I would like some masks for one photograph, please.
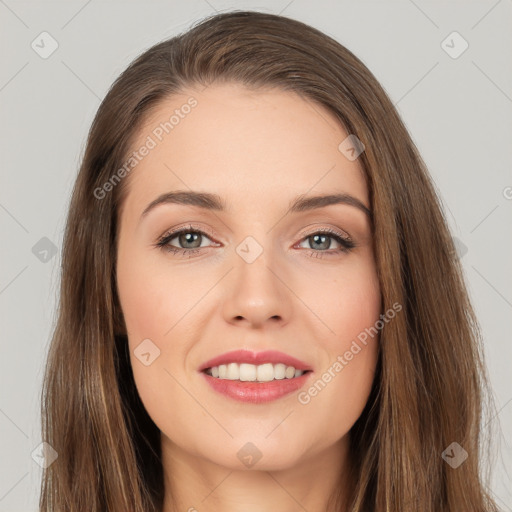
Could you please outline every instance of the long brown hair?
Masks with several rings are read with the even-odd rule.
[[[185,33],[155,45],[140,55],[117,79],[103,101],[94,120],[71,199],[63,243],[60,306],[46,367],[42,397],[42,437],[59,455],[43,474],[40,511],[137,512],[161,512],[164,492],[159,430],[145,411],[136,390],[130,364],[126,331],[116,289],[116,246],[118,222],[128,177],[114,183],[146,116],[165,99],[189,86],[208,86],[214,82],[237,82],[254,89],[271,87],[294,92],[334,113],[348,134],[356,134],[366,148],[359,158],[366,175],[372,212],[375,257],[385,312],[397,301],[404,310],[381,330],[377,369],[368,403],[350,433],[354,487],[348,510],[352,512],[493,512],[497,510],[483,477],[482,429],[480,423],[486,404],[493,404],[486,373],[478,324],[467,294],[463,275],[438,196],[425,165],[387,94],[364,64],[341,44],[310,26],[282,16],[236,10],[207,18]],[[469,454],[460,467],[452,468],[441,455],[455,441]],[[331,496],[332,508],[341,509],[339,496]]]

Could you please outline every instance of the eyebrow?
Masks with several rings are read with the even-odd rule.
[[[222,212],[227,210],[227,206],[224,200],[216,194],[203,192],[187,191],[178,191],[180,190],[162,194],[150,203],[144,210],[141,215],[141,220],[152,210],[158,206],[164,204],[178,204],[189,205],[209,210]],[[303,195],[296,198],[290,202],[289,207],[286,214],[308,211],[336,204],[343,204],[355,207],[361,210],[371,219],[372,213],[360,200],[353,196],[345,193],[336,193],[338,194],[320,195],[307,197]]]

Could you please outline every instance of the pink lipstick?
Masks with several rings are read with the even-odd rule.
[[[208,361],[201,365],[199,370],[213,390],[228,397],[242,402],[263,403],[275,400],[285,396],[301,388],[309,378],[313,370],[310,365],[285,353],[274,351],[254,352],[247,350],[237,350],[223,354]]]

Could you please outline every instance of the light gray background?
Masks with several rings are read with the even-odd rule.
[[[433,176],[442,197],[453,235],[460,240],[460,252],[470,292],[483,330],[487,360],[499,414],[490,423],[501,426],[501,439],[492,488],[503,510],[512,511],[512,388],[511,384],[512,240],[510,229],[512,206],[511,142],[512,80],[511,0],[440,2],[421,0],[381,1],[315,1],[295,0],[250,2],[153,0],[148,2],[96,0],[27,2],[0,0],[2,64],[0,72],[1,131],[0,138],[2,149],[0,203],[1,239],[0,305],[2,315],[0,365],[0,512],[37,511],[41,470],[30,455],[40,442],[39,398],[43,365],[55,316],[63,228],[71,189],[84,147],[86,134],[101,99],[117,75],[143,50],[188,28],[192,23],[216,11],[251,9],[282,14],[306,22],[334,37],[361,58],[379,80],[397,106]],[[50,33],[60,46],[48,59],[41,58],[30,45],[44,30]],[[440,43],[455,30],[469,43],[469,48],[455,60],[446,53]],[[59,252],[45,263],[31,250],[43,236],[51,240]]]

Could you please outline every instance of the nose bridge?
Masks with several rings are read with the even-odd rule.
[[[280,271],[277,253],[268,245],[270,238],[260,235],[259,239],[265,238],[262,243],[253,236],[246,236],[235,248],[233,264],[234,268],[231,274],[229,289],[224,311],[225,317],[228,322],[245,320],[255,326],[260,326],[268,320],[279,320],[286,324],[288,320],[291,306],[289,292],[283,282],[283,277],[279,276]]]

